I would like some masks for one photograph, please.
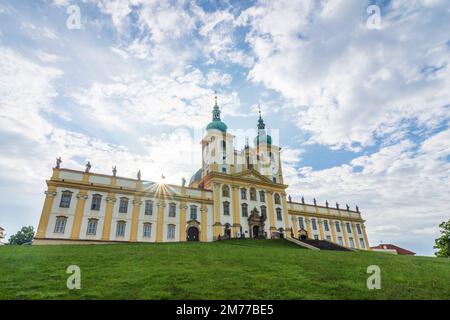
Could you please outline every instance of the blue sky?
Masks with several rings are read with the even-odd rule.
[[[260,102],[267,126],[283,149],[284,171],[289,193],[296,201],[302,196],[311,201],[359,205],[365,216],[370,243],[391,242],[424,255],[432,255],[439,222],[450,218],[450,70],[450,21],[448,4],[445,0],[383,1],[156,1],[126,0],[104,1],[47,0],[43,1],[0,1],[0,139],[0,224],[10,235],[24,225],[37,225],[44,198],[45,182],[50,176],[55,157],[62,156],[64,167],[82,169],[88,159],[94,172],[109,173],[113,165],[118,165],[119,175],[133,177],[140,168],[145,179],[155,180],[164,172],[168,182],[180,183],[182,177],[190,177],[200,165],[200,135],[211,118],[214,90],[218,93],[223,119],[230,128],[253,138],[257,122],[257,106]],[[368,6],[379,4],[382,20],[378,28],[368,28]],[[80,8],[80,29],[69,29],[66,23],[70,4]]]

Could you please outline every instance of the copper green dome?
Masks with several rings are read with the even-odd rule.
[[[221,112],[217,103],[217,97],[215,97],[215,103],[212,114],[213,114],[213,118],[212,122],[209,123],[207,127],[207,130],[209,130],[213,129],[218,130],[224,133],[226,133],[227,129],[227,125],[225,123],[221,121],[220,116]]]

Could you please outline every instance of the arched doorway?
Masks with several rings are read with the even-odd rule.
[[[258,225],[254,225],[252,229],[252,237],[254,238],[258,238],[259,236],[259,227]]]
[[[187,231],[187,241],[199,241],[199,231],[197,227],[189,227]]]
[[[226,223],[228,224],[225,224],[224,233],[225,238],[229,238],[227,239],[231,238],[231,228],[230,224]]]

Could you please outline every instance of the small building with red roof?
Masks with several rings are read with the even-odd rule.
[[[392,244],[380,244],[377,246],[371,247],[371,250],[380,252],[384,252],[389,253],[401,255],[415,255],[416,253],[403,248],[397,246]]]

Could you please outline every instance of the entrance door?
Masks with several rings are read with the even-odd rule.
[[[259,226],[255,225],[256,226],[253,226],[252,230],[252,234],[253,238],[258,238],[259,236]]]
[[[187,232],[187,241],[199,241],[199,232],[197,228],[195,227],[190,227]]]

